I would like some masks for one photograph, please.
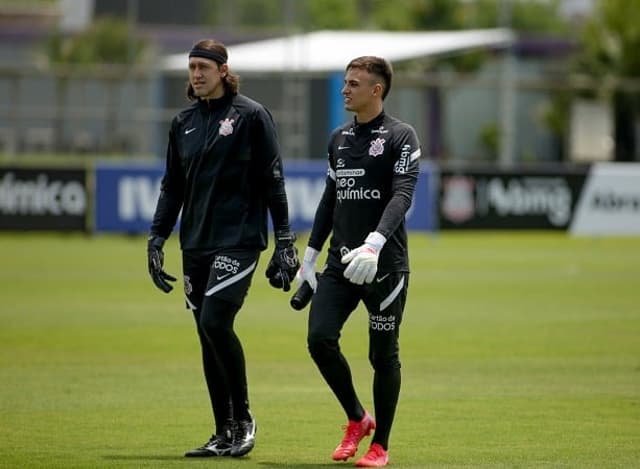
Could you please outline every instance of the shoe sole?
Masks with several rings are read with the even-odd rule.
[[[231,457],[240,457],[244,456],[249,453],[253,449],[255,445],[253,443],[250,447],[244,448],[235,452],[232,451],[230,454]]]
[[[388,461],[380,465],[372,465],[365,463],[361,463],[357,462],[355,465],[355,467],[384,467],[388,465],[389,464]]]
[[[353,451],[349,454],[341,455],[336,457],[334,452],[333,456],[332,454],[332,459],[335,461],[346,461],[350,458],[355,456],[357,452],[358,446],[356,446]],[[374,421],[371,417],[371,423],[368,429],[364,434],[361,440],[360,439],[361,442],[364,437],[371,435],[371,433],[375,430],[376,426],[375,419]]]
[[[198,458],[221,457],[227,457],[231,455],[231,449],[219,452],[215,452],[209,451],[206,453],[193,454],[187,453],[184,454],[184,457],[189,458]]]

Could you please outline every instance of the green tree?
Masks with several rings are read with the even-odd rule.
[[[338,30],[351,29],[357,29],[366,26],[368,19],[360,16],[361,8],[361,3],[357,0],[306,0],[306,11],[305,29],[313,30],[322,29]]]
[[[392,30],[454,30],[462,28],[462,2],[454,0],[397,0],[393,1],[383,0],[370,0],[376,25],[381,29]]]
[[[638,144],[635,128],[640,118],[640,94],[638,90],[640,82],[640,2],[623,0],[600,0],[595,13],[585,25],[581,37],[581,50],[576,60],[575,69],[579,73],[590,76],[597,85],[595,92],[605,98],[610,97],[614,109],[616,160],[626,161],[634,159],[638,152]]]
[[[249,32],[261,31],[271,33],[272,31],[281,32],[286,24],[286,14],[285,10],[287,6],[292,6],[295,14],[297,10],[296,5],[287,5],[287,0],[236,0],[232,1],[226,0],[204,0],[201,6],[203,10],[205,19],[217,29],[236,33],[240,31]]]
[[[59,31],[54,31],[44,45],[45,62],[56,74],[56,117],[54,125],[54,136],[56,148],[60,149],[63,144],[66,99],[71,73],[95,73],[97,69],[106,65],[117,65],[129,67],[144,60],[144,54],[148,50],[146,41],[134,35],[126,21],[114,18],[104,17],[96,20],[83,32],[73,35],[64,35]],[[117,112],[117,82],[122,76],[122,70],[100,73],[107,86],[106,107],[105,111],[107,140],[115,143]]]
[[[502,26],[508,26],[517,33],[538,34],[558,34],[565,35],[570,33],[569,26],[559,13],[560,0],[535,1],[529,0],[474,0],[476,1],[457,2],[462,10],[462,18],[461,23],[464,28],[492,28]]]
[[[530,0],[318,0],[238,0],[231,2],[224,0],[208,0],[203,6],[210,23],[218,27],[233,30],[261,30],[267,32],[279,31],[283,32],[293,24],[303,30],[329,29],[333,30],[354,29],[373,29],[399,31],[424,30],[454,30],[474,28],[491,28],[502,25],[502,11],[509,11],[509,24],[516,32],[530,32],[557,33],[566,31],[566,25],[558,14],[559,0],[534,1]]]
[[[133,64],[141,60],[147,48],[147,44],[145,40],[134,35],[130,30],[126,21],[109,17],[98,18],[88,29],[78,34],[65,36],[59,31],[54,31],[45,45],[45,54],[49,64],[74,65],[123,64]]]

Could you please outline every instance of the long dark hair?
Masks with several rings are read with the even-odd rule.
[[[218,67],[226,62],[228,55],[227,49],[223,43],[212,39],[203,39],[194,44],[192,51],[198,49],[211,52],[221,59],[213,59],[218,65]],[[239,85],[240,77],[229,70],[226,75],[222,78],[223,85],[226,93],[233,95],[237,95],[239,91]],[[186,94],[188,99],[192,101],[197,99],[192,86],[188,81],[187,83]]]

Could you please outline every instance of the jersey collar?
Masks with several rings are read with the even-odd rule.
[[[222,108],[227,104],[231,97],[230,93],[225,93],[222,97],[215,99],[198,99],[198,104],[201,110],[206,111],[212,112],[218,110]]]
[[[378,127],[383,123],[385,116],[385,112],[383,109],[380,114],[379,114],[373,119],[363,124],[358,123],[355,116],[353,120],[353,126],[354,132],[359,133],[366,132],[374,128]]]

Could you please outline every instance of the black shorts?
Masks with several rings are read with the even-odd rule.
[[[259,251],[250,250],[224,249],[225,250],[203,251],[184,250],[182,254],[183,259],[184,287],[186,299],[186,307],[194,311],[200,311],[205,295],[223,299],[237,305],[241,306],[246,296],[259,259]]]
[[[323,337],[335,340],[339,338],[341,329],[348,318],[361,301],[365,304],[369,318],[369,335],[376,335],[380,334],[393,336],[397,339],[406,301],[409,281],[409,274],[405,272],[378,273],[371,284],[365,284],[361,286],[353,284],[343,276],[343,271],[328,266],[319,278],[317,290],[312,299],[309,321],[309,334],[318,337]]]

